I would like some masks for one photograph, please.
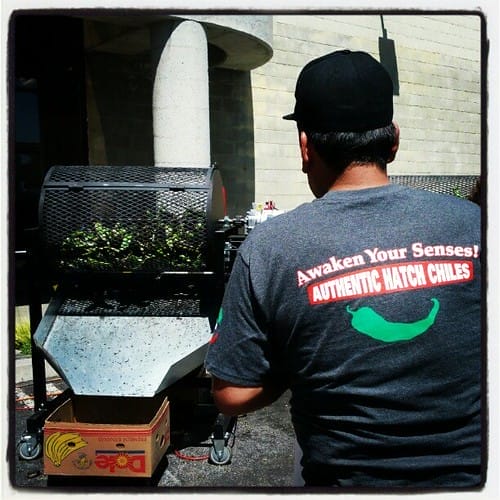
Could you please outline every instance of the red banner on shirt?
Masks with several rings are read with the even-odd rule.
[[[329,279],[308,286],[307,291],[310,305],[315,305],[355,298],[393,293],[397,292],[462,283],[470,281],[474,278],[473,263],[467,260],[440,261],[419,261],[378,266],[364,269],[354,272],[341,274]]]

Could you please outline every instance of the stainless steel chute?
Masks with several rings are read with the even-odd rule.
[[[71,388],[75,395],[100,396],[151,397],[203,364],[207,343],[210,337],[210,325],[207,317],[131,316],[79,316],[58,314],[59,307],[51,303],[35,334],[35,341],[43,350],[48,360]]]

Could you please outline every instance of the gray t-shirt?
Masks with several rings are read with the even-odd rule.
[[[480,403],[481,395],[481,374],[480,211],[477,205],[453,196],[440,195],[396,185],[352,191],[335,191],[257,226],[243,242],[235,262],[206,359],[206,369],[219,378],[242,386],[259,386],[274,378],[291,388],[291,416],[303,456],[304,477],[309,484],[325,484],[381,486],[392,485],[433,485],[470,486],[480,483],[481,441]]]

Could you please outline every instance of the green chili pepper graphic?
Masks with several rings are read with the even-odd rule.
[[[406,323],[390,322],[381,316],[370,307],[362,307],[357,310],[352,310],[348,305],[346,309],[352,316],[351,326],[359,332],[381,341],[386,342],[394,342],[413,339],[415,337],[424,333],[433,325],[440,307],[439,301],[435,298],[432,298],[433,306],[427,317],[412,323]]]
[[[222,322],[223,318],[224,315],[223,310],[224,309],[220,308],[217,319],[216,318],[216,322],[219,326]]]

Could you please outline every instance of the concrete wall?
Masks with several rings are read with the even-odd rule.
[[[103,52],[87,52],[86,57],[87,79],[87,101],[89,161],[93,165],[153,165],[152,106],[152,84],[150,54],[110,54]]]
[[[209,71],[211,152],[212,161],[216,163],[220,169],[227,193],[227,211],[229,216],[245,215],[255,197],[254,188],[255,174],[253,110],[251,80],[249,71],[243,71],[215,68]]]
[[[400,94],[395,96],[395,119],[401,127],[401,145],[397,160],[388,168],[392,174],[479,174],[480,167],[480,17],[470,15],[353,15],[284,15],[272,16],[272,58],[266,63],[253,69],[214,67],[209,68],[210,134],[211,160],[219,163],[228,192],[228,214],[233,215],[244,213],[254,201],[274,200],[279,208],[289,209],[312,198],[305,177],[301,172],[295,124],[280,118],[293,109],[296,78],[301,69],[310,59],[340,48],[367,50],[379,60],[379,40],[385,27],[387,37],[395,42]],[[87,94],[89,137],[89,156],[91,164],[153,165],[152,113],[151,102],[152,73],[149,42],[146,36],[129,38],[111,37],[118,28],[105,23],[87,21]],[[204,16],[205,27],[214,40],[223,36],[211,22],[217,21],[216,17]],[[109,39],[113,45],[109,48],[101,42]],[[254,27],[250,15],[245,24]],[[93,46],[100,47],[100,51],[91,50]]]
[[[378,38],[383,35],[382,28],[387,29],[387,38],[394,39],[399,79],[399,95],[395,96],[395,119],[401,127],[401,145],[397,159],[389,168],[389,174],[480,174],[480,17],[468,15],[419,15],[383,15],[383,26],[380,15],[278,15],[273,17],[273,57],[270,62],[252,71],[255,138],[255,196],[258,201],[273,199],[280,208],[291,208],[312,198],[305,177],[300,171],[300,163],[295,124],[281,119],[282,115],[292,111],[294,103],[293,93],[297,76],[304,64],[313,58],[341,48],[366,50],[379,60]]]
[[[101,21],[87,20],[85,25],[87,49],[86,56],[89,159],[92,165],[154,165],[152,110],[152,76],[154,64],[151,60],[149,37],[144,35],[138,36],[137,31]],[[227,191],[227,208],[230,215],[244,214],[255,198],[254,189],[255,174],[253,113],[250,68],[269,58],[265,42],[242,36],[235,31],[235,27],[246,28],[268,40],[271,36],[271,29],[266,24],[272,18],[268,16],[249,16],[245,19],[235,21],[226,35],[216,32],[222,27],[204,26],[213,38],[222,45],[244,40],[242,47],[232,47],[230,56],[222,64],[209,69],[210,138],[211,162],[215,162],[220,168]],[[230,24],[228,16],[202,16],[214,23],[218,21]],[[252,44],[241,59],[236,57],[248,44]],[[229,63],[240,69],[226,69]],[[192,152],[186,149],[186,157]]]

